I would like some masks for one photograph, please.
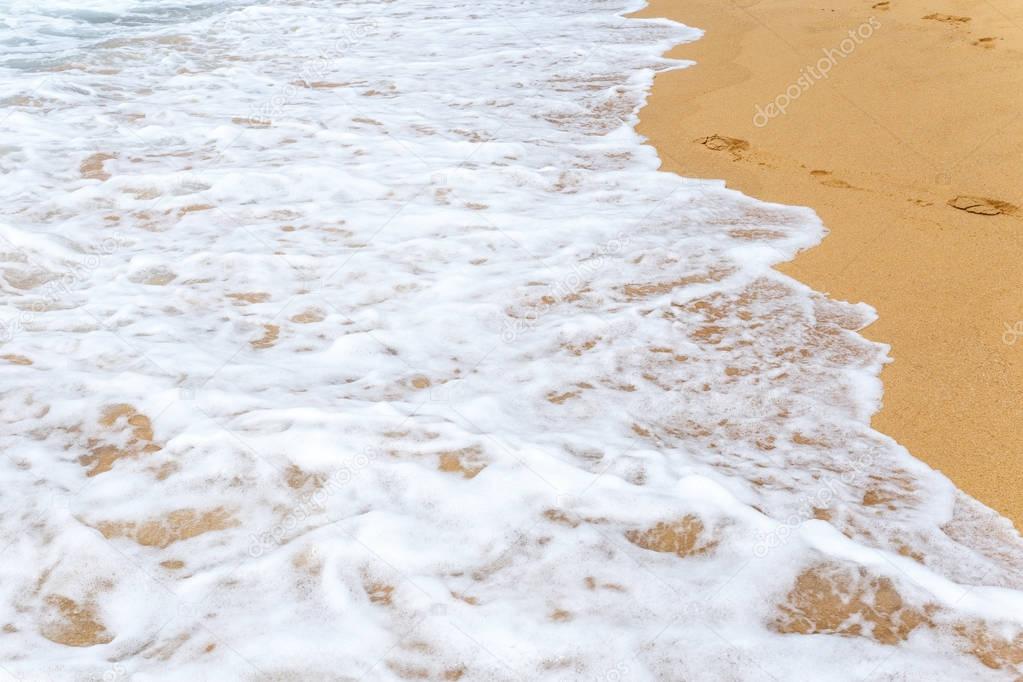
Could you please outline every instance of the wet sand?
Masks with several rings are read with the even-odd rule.
[[[692,67],[659,75],[638,129],[659,151],[666,169],[691,177],[725,178],[729,186],[765,200],[813,207],[830,231],[823,243],[780,269],[837,299],[868,302],[881,318],[864,332],[869,338],[891,344],[893,361],[883,372],[884,405],[872,424],[953,480],[961,489],[1003,514],[1023,530],[1023,208],[1023,135],[1023,4],[1004,1],[910,0],[846,2],[838,9],[804,0],[655,0],[638,16],[667,17],[707,31],[701,40],[676,47],[668,56],[697,61]]]

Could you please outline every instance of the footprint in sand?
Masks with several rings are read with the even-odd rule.
[[[989,216],[1005,214],[1006,215],[1013,215],[1018,211],[1018,207],[1010,203],[1004,201],[988,198],[964,195],[958,195],[947,202],[949,206],[973,214]]]
[[[831,171],[823,170],[810,170],[810,175],[817,179],[822,185],[835,188],[856,189],[856,188],[845,181],[837,178],[832,177]]]
[[[955,26],[959,26],[971,21],[970,17],[935,13],[922,17],[925,20],[933,20]]]
[[[876,9],[878,10],[885,11],[889,10],[891,5],[890,1],[886,0],[885,1],[876,3],[877,4],[872,5],[872,9]]]
[[[750,146],[748,141],[714,134],[714,135],[696,139],[694,142],[700,144],[714,151],[727,151],[731,153],[734,160],[738,160],[742,158],[742,153],[748,150]]]
[[[975,46],[981,47],[987,49],[991,49],[995,47],[996,41],[1001,39],[997,37],[983,37],[972,42],[971,44]]]

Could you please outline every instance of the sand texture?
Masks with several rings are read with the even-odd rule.
[[[823,243],[782,268],[785,272],[836,298],[873,305],[881,318],[864,331],[869,338],[891,344],[893,361],[883,372],[884,405],[872,424],[952,479],[960,488],[1023,526],[1023,218],[1023,47],[1023,5],[996,0],[989,2],[848,2],[837,8],[794,0],[718,2],[654,0],[641,16],[666,16],[707,31],[701,40],[675,48],[669,56],[696,61],[692,67],[659,75],[639,129],[660,152],[665,168],[690,177],[726,179],[728,185],[760,199],[813,207],[831,232]]]

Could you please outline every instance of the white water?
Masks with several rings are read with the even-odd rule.
[[[754,201],[715,183],[658,173],[658,159],[631,128],[656,70],[681,67],[658,56],[698,32],[664,21],[624,19],[635,2],[287,2],[192,5],[126,0],[100,3],[4,3],[0,92],[0,298],[3,446],[0,521],[0,669],[17,679],[247,680],[434,679],[501,680],[1013,679],[1013,671],[982,666],[953,628],[980,622],[1010,639],[1023,621],[1019,543],[1009,527],[867,424],[880,402],[879,369],[887,351],[854,333],[873,318],[869,308],[831,302],[770,269],[824,234],[812,211]],[[932,604],[934,626],[919,626],[897,647],[863,636],[782,634],[774,624],[800,573],[821,566],[860,582],[888,578],[909,608]],[[635,533],[689,516],[703,524],[697,551],[682,557],[637,546]],[[106,469],[91,457],[121,453]]]

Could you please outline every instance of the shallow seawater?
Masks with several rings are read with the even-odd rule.
[[[811,210],[754,201],[722,185],[660,173],[657,155],[632,129],[655,72],[686,66],[659,56],[700,32],[670,22],[624,18],[640,5],[623,1],[167,3],[127,0],[89,3],[0,2],[0,258],[1,544],[0,655],[4,672],[22,679],[458,680],[1007,679],[1023,674],[1023,553],[1012,527],[868,425],[882,398],[877,376],[888,350],[856,333],[874,318],[870,307],[834,302],[771,269],[822,238],[824,230]]]

